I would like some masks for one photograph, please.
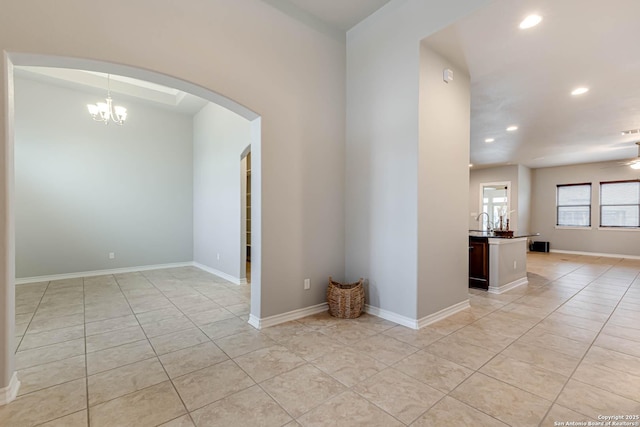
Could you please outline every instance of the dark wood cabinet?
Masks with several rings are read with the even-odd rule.
[[[489,245],[487,239],[477,238],[470,237],[469,242],[469,287],[488,289],[489,285]]]

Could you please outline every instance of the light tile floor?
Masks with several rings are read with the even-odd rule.
[[[15,426],[265,426],[451,426],[552,425],[556,422],[596,420],[600,415],[640,416],[640,261],[552,254],[529,254],[529,285],[498,296],[470,289],[471,308],[416,332],[370,315],[353,320],[340,320],[321,314],[258,331],[248,325],[249,287],[234,285],[192,267],[22,285],[16,287],[16,362],[22,384],[19,398],[0,409],[0,426]]]

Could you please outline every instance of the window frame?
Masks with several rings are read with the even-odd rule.
[[[638,192],[640,193],[640,179],[631,179],[629,180],[601,181],[599,184],[599,216],[600,214],[599,223],[599,229],[618,230],[640,230],[640,195],[639,193],[638,204],[602,204],[602,189],[603,185],[631,183],[638,183]],[[639,211],[639,216],[638,225],[634,226],[610,225],[602,225],[603,211],[603,207],[609,207],[611,206],[637,206]]]
[[[593,184],[590,182],[581,182],[583,183],[559,184],[556,185],[556,217],[555,226],[556,228],[579,229],[592,229],[592,215],[593,193]],[[574,187],[577,186],[589,186],[589,203],[584,205],[559,205],[559,191],[561,187]],[[561,207],[587,207],[589,211],[588,216],[588,225],[559,225],[559,219],[560,215],[559,214]]]

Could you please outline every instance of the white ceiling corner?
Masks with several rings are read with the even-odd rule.
[[[343,31],[348,30],[383,6],[391,0],[324,0],[320,1],[316,0],[287,0],[298,7],[307,11],[333,26]]]
[[[344,34],[345,32],[389,2],[391,0],[262,0],[267,3],[294,16],[300,12],[314,17],[331,28],[336,30]]]

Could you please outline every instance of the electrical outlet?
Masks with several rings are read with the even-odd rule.
[[[220,255],[221,254],[217,253],[217,258],[218,262],[220,259]]]
[[[517,261],[515,261],[514,260],[513,265],[514,270],[517,269]]]
[[[309,290],[310,288],[310,279],[304,279],[304,288],[305,290]]]
[[[110,252],[108,255],[108,258],[111,259],[115,259],[115,254],[114,252]]]

